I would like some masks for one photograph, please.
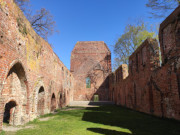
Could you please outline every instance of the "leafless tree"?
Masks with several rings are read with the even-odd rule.
[[[14,0],[14,1],[20,8],[24,13],[27,9],[27,5],[28,6],[30,1],[28,0]]]
[[[47,39],[48,36],[53,34],[54,32],[55,25],[55,21],[53,20],[53,16],[51,15],[49,11],[44,8],[41,8],[41,9],[37,11],[35,15],[31,16],[31,15],[28,16],[28,20],[29,20],[32,26],[37,33],[45,39]]]
[[[157,18],[161,18],[166,16],[169,12],[167,11],[171,11],[174,10],[179,4],[180,6],[180,0],[148,0],[147,4],[146,5],[147,7],[152,9],[152,12],[150,12],[152,16],[151,17]]]
[[[15,2],[20,8],[24,13],[26,17],[29,21],[34,29],[37,33],[38,34],[43,38],[44,38],[46,41],[48,37],[58,31],[56,30],[54,29],[56,29],[55,22],[53,19],[53,17],[47,9],[43,8],[39,9],[41,10],[36,11],[36,12],[34,15],[30,6],[30,0],[14,0]]]

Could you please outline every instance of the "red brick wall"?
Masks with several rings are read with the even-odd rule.
[[[16,114],[13,120],[15,125],[23,124],[35,118],[42,113],[49,113],[52,108],[59,108],[67,105],[70,101],[75,100],[93,100],[93,96],[97,94],[100,100],[113,100],[117,105],[121,105],[139,111],[162,117],[172,118],[180,120],[180,50],[180,33],[180,22],[179,18],[180,12],[180,6],[161,24],[159,34],[162,59],[162,66],[160,66],[159,59],[159,52],[158,43],[152,39],[148,39],[129,57],[129,69],[127,65],[123,65],[118,68],[115,73],[110,74],[111,72],[111,54],[105,43],[101,41],[87,42],[78,42],[72,52],[71,57],[71,69],[72,73],[66,68],[53,51],[50,45],[36,34],[18,7],[10,0],[0,0],[0,95],[0,129],[1,131],[5,104],[11,101],[15,101],[17,105],[16,109],[13,110]],[[91,88],[86,88],[86,78],[90,76],[91,82]],[[42,86],[44,89],[44,95],[42,96],[37,94]],[[55,99],[51,100],[54,92]]]
[[[162,117],[171,118],[175,119],[180,120],[180,79],[179,75],[180,71],[180,53],[179,40],[180,38],[179,33],[180,25],[178,17],[180,14],[180,6],[160,25],[160,33],[159,31],[162,62],[162,66],[160,66],[159,57],[159,50],[157,41],[152,39],[148,39],[130,56],[129,61],[129,71],[127,65],[122,65],[113,73],[110,76],[109,82],[110,88],[109,96],[117,105],[121,105],[138,111]]]
[[[51,108],[51,99],[53,92],[55,95],[55,108],[58,108],[60,93],[67,93],[68,91],[68,95],[66,94],[66,99],[62,106],[66,105],[71,101],[72,101],[74,81],[73,76],[70,72],[58,58],[49,44],[35,33],[30,24],[19,9],[12,0],[0,0],[0,95],[0,128],[1,130],[5,104],[12,100],[17,103],[16,111],[19,116],[17,116],[15,125],[23,124],[37,117],[38,113],[49,113]],[[42,99],[38,94],[39,90],[42,86],[44,89],[44,96]],[[44,109],[39,111],[38,109],[42,109],[43,107]]]
[[[71,71],[73,74],[76,81],[74,95],[74,100],[78,101],[78,100],[82,101],[83,100],[89,100],[87,101],[93,100],[93,96],[95,95],[99,95],[99,100],[108,100],[108,76],[111,71],[111,54],[106,44],[102,41],[87,41],[85,42],[77,42],[71,54]],[[86,88],[86,79],[88,76],[91,80],[91,88]]]

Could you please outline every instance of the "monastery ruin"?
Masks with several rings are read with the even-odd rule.
[[[22,125],[37,118],[38,116],[52,112],[57,109],[67,106],[71,101],[114,101],[115,105],[119,105],[152,115],[180,120],[180,34],[180,6],[168,17],[160,24],[159,37],[161,54],[159,52],[158,42],[154,39],[148,39],[129,57],[129,66],[124,64],[119,67],[113,74],[111,70],[111,53],[106,44],[102,41],[97,41],[77,42],[71,54],[71,66],[69,71],[54,52],[50,44],[37,35],[24,15],[17,5],[11,0],[0,0],[0,131],[5,121],[12,125]],[[161,55],[162,64],[160,65],[159,55]]]

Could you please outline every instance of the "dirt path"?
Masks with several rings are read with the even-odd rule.
[[[54,118],[55,117],[43,117],[45,118],[40,118],[37,120],[42,121],[47,121]]]
[[[3,131],[8,132],[15,132],[19,130],[24,129],[34,128],[34,125],[20,126],[13,126],[7,125],[3,125]]]

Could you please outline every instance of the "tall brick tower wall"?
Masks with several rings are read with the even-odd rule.
[[[108,76],[111,72],[111,53],[106,44],[102,41],[89,41],[84,42],[77,42],[71,54],[71,67],[70,71],[71,71],[74,77],[75,81],[74,100],[77,101],[81,101],[85,100],[89,101],[94,100],[94,95],[98,95],[99,99],[99,100],[104,101],[108,100],[108,87],[109,89],[108,82]],[[90,83],[88,87],[87,86],[87,79],[89,79]]]
[[[162,62],[162,66],[160,66],[159,57],[159,51],[158,42],[153,39],[148,39],[130,56],[129,61],[129,67],[124,64],[118,68],[115,72],[110,75],[109,83],[110,87],[110,91],[109,96],[117,105],[121,105],[138,111],[162,117],[171,118],[175,119],[180,120],[180,5],[170,16],[166,18],[164,22],[160,26],[159,35],[161,55]]]
[[[32,120],[38,116],[49,112],[66,105],[73,99],[73,76],[70,72],[58,58],[49,44],[35,33],[30,24],[27,20],[24,15],[16,4],[11,0],[0,0],[0,131],[2,127],[3,116],[5,120],[8,114],[9,116],[10,114],[9,123],[13,125],[20,125]]]

